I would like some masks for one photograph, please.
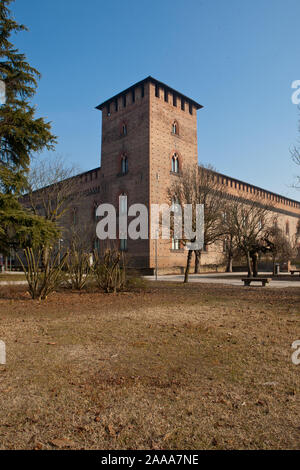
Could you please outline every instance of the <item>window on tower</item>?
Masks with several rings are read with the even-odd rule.
[[[126,136],[127,134],[127,127],[126,123],[123,123],[121,128],[121,132],[122,136]]]
[[[119,197],[119,205],[120,215],[124,215],[127,214],[127,195],[125,193],[121,193]]]
[[[178,156],[175,152],[174,155],[172,157],[172,163],[171,168],[172,172],[177,173],[179,172],[179,161]]]
[[[127,239],[120,239],[120,251],[127,251]]]
[[[128,173],[128,159],[126,155],[123,155],[121,159],[121,174],[124,175]]]
[[[179,135],[179,127],[177,121],[174,121],[172,124],[172,133],[176,135]]]

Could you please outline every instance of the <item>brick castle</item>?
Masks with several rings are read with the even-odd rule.
[[[134,203],[143,203],[149,208],[150,203],[161,204],[167,202],[167,190],[173,178],[178,178],[184,165],[196,164],[198,160],[197,149],[197,111],[203,107],[198,103],[150,76],[96,106],[102,113],[102,146],[100,166],[77,176],[80,187],[81,198],[73,209],[76,213],[76,225],[90,228],[84,232],[92,249],[100,245],[95,232],[96,223],[95,211],[99,204],[109,202],[117,207],[120,194],[127,196],[129,206]],[[243,199],[257,195],[264,201],[270,201],[275,205],[280,226],[291,240],[296,238],[300,213],[300,203],[296,201],[222,174],[217,173],[218,179],[224,187],[224,191]],[[155,268],[155,240],[131,240],[125,242],[119,241],[121,249],[126,250],[136,266],[149,269]],[[160,270],[166,271],[186,266],[186,252],[173,240],[158,240],[157,249]],[[219,265],[223,258],[222,243],[210,247],[201,255],[201,264],[209,267]],[[71,220],[75,220],[71,213],[70,221],[66,221],[66,226],[70,225]]]

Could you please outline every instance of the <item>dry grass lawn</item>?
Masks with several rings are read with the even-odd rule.
[[[31,301],[22,286],[0,288],[0,338],[7,343],[7,366],[0,366],[0,449],[51,449],[55,448],[102,449],[295,449],[300,447],[299,367],[291,362],[291,343],[300,337],[299,319],[300,307],[300,289],[245,288],[195,284],[186,286],[174,283],[153,283],[145,291],[114,295],[86,292],[81,294],[69,291],[55,293],[45,302]]]

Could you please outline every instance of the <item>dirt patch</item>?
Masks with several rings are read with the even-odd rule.
[[[236,287],[201,284],[152,283],[146,291],[113,295],[85,292],[79,294],[71,291],[55,293],[45,302],[32,301],[22,286],[0,288],[0,338],[7,343],[7,366],[0,366],[0,449],[104,448],[109,449],[268,449],[299,448],[300,436],[299,403],[299,367],[291,362],[291,343],[300,337],[299,319],[300,307],[300,289],[245,289]]]

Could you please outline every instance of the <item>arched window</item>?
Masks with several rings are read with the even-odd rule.
[[[179,161],[178,156],[175,152],[172,158],[172,168],[171,166],[172,172],[177,173],[179,172]]]
[[[180,240],[172,238],[172,250],[180,250]]]
[[[119,207],[120,215],[124,215],[127,214],[127,195],[125,193],[121,193],[119,197]]]
[[[95,251],[99,251],[100,249],[100,240],[97,236],[94,240],[94,249]]]
[[[96,201],[94,201],[92,215],[93,220],[96,222],[97,222],[97,216],[96,212],[97,212],[98,205]]]
[[[124,175],[128,173],[128,159],[126,155],[123,155],[121,158],[121,174]]]
[[[126,123],[123,123],[122,126],[122,135],[125,136],[127,135],[127,127]]]
[[[124,192],[119,195],[119,211],[120,221],[122,216],[127,216],[127,209],[128,204],[127,199],[127,194]],[[126,251],[127,249],[127,231],[120,230],[119,234],[119,238],[120,246],[119,244],[120,251]]]
[[[77,207],[74,207],[72,211],[73,225],[76,225],[78,222],[78,212]]]
[[[177,121],[174,121],[172,125],[172,134],[177,135],[179,135],[179,127]]]
[[[286,224],[286,235],[288,236],[290,232],[289,227],[290,229],[289,225],[289,221],[287,221]]]
[[[127,251],[127,239],[120,239],[120,251]]]

